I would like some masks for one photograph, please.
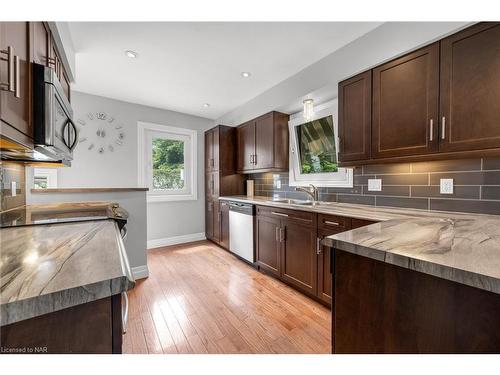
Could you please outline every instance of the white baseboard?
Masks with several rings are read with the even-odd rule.
[[[205,232],[199,233],[194,233],[186,235],[171,237],[156,239],[147,241],[147,248],[150,249],[166,246],[174,245],[202,240],[206,239]]]
[[[131,269],[133,277],[137,280],[138,279],[147,278],[149,275],[149,271],[147,265],[143,265],[143,266],[132,267]]]

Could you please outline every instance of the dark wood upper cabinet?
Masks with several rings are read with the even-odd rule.
[[[254,169],[266,169],[273,168],[274,164],[274,138],[273,113],[269,113],[255,120],[255,148],[253,164],[254,164]]]
[[[500,154],[500,68],[500,22],[481,22],[437,42],[339,83],[339,131],[340,139],[339,160],[341,166],[349,166],[378,163],[424,161],[455,158],[480,157]],[[367,105],[362,103],[370,71],[372,78],[372,111],[371,130],[364,120]],[[366,144],[370,144],[371,156],[366,149]]]
[[[33,61],[38,64],[46,66],[50,66],[49,61],[50,52],[51,44],[50,46],[51,34],[48,25],[44,22],[38,21],[40,22],[33,22],[31,25],[32,29],[33,53]]]
[[[372,129],[372,154],[373,158],[379,158],[422,154],[436,152],[438,147],[437,130],[439,87],[439,42],[426,47],[373,69],[373,93],[372,102],[373,106]]]
[[[0,73],[0,80],[4,85],[10,81],[13,91],[0,90],[0,100],[1,118],[2,122],[13,128],[13,132],[18,131],[21,139],[23,135],[32,138],[33,134],[31,115],[31,67],[30,63],[31,59],[30,26],[28,22],[0,22],[0,50],[6,51],[10,48],[12,56],[8,56],[2,52],[2,57]],[[8,72],[8,61],[4,61],[4,59],[12,61],[12,67],[10,79]]]
[[[2,123],[0,130],[0,135],[29,148],[33,148],[33,119],[32,113],[33,109],[32,90],[32,63],[38,63],[55,69],[64,91],[69,99],[70,95],[70,81],[58,54],[57,59],[53,59],[53,54],[57,53],[51,32],[46,22],[0,22],[0,50],[4,51],[0,63],[0,81],[5,89],[9,89],[6,84],[10,83],[11,90],[0,90],[0,116]],[[9,77],[9,59],[11,68]]]
[[[237,164],[237,171],[243,173],[274,171],[283,171],[288,169],[288,115],[277,112],[271,112],[241,125],[237,128],[238,159]]]
[[[255,123],[253,120],[241,125],[237,129],[237,143],[238,147],[237,154],[237,171],[246,171],[253,170],[253,160],[255,152]]]
[[[468,28],[441,41],[441,70],[440,74],[441,84],[440,109],[441,120],[440,149],[444,151],[458,151],[496,148],[500,147],[500,23],[481,23]]]
[[[371,152],[371,123],[372,117],[371,113],[372,103],[372,72],[368,71],[339,83],[338,93],[339,97],[339,139],[340,143],[339,156],[339,160],[346,161],[365,160],[370,158]]]

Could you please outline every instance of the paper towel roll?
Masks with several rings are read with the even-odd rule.
[[[248,180],[246,181],[247,185],[247,197],[253,197],[254,195],[254,180]]]

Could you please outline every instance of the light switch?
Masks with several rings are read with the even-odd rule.
[[[381,191],[382,189],[382,180],[380,179],[368,179],[368,191]]]
[[[454,185],[453,179],[440,179],[440,194],[453,194],[453,190],[454,188],[453,183]]]
[[[17,185],[16,181],[11,181],[11,196],[14,197],[17,195]]]

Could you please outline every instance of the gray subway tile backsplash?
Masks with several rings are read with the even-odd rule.
[[[360,166],[354,169],[354,186],[350,188],[325,187],[319,188],[319,199],[323,201],[397,207],[481,213],[500,214],[500,157],[493,158],[435,161],[427,162]],[[277,195],[281,197],[295,199],[308,199],[307,193],[295,192],[295,188],[288,185],[288,173],[264,173],[249,176],[255,180],[255,189],[256,195],[271,197]],[[440,178],[454,178],[454,194],[448,195],[439,193]],[[382,192],[368,191],[368,178],[382,178]],[[281,184],[279,189],[276,184],[277,178]]]

